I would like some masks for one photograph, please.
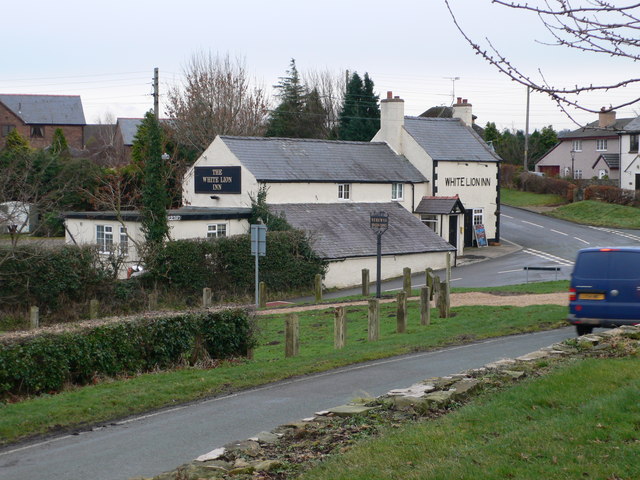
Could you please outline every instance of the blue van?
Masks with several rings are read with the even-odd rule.
[[[576,326],[578,335],[589,334],[594,327],[613,327],[640,324],[640,247],[611,247],[607,248],[587,248],[579,251],[571,277],[568,322]]]

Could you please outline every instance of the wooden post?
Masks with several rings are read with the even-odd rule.
[[[266,307],[266,285],[263,281],[259,283],[259,307],[262,308]]]
[[[446,259],[446,277],[445,279],[447,284],[450,284],[451,278],[451,252],[447,252]]]
[[[212,301],[212,293],[211,288],[207,287],[206,286],[203,290],[202,303],[202,307],[206,309],[207,308],[211,307]]]
[[[346,324],[345,307],[335,307],[334,330],[334,349],[341,349],[345,347],[346,341]]]
[[[370,274],[369,269],[362,269],[362,295],[365,296],[369,296],[370,294]]]
[[[439,299],[441,292],[441,285],[440,278],[439,276],[434,274],[433,276],[432,289],[431,295],[435,305],[438,305]]]
[[[158,292],[156,291],[152,291],[154,292],[149,293],[148,300],[148,309],[152,311],[157,310],[158,308]]]
[[[403,289],[406,294],[407,298],[411,296],[411,268],[407,267],[403,267]]]
[[[315,277],[315,302],[319,304],[322,300],[322,275],[320,274],[316,274]]]
[[[422,325],[430,325],[430,289],[427,285],[421,288],[420,297],[421,324]]]
[[[368,341],[377,341],[379,338],[379,307],[380,303],[378,298],[374,299],[370,299],[368,302]]]
[[[31,306],[30,309],[30,327],[31,329],[35,329],[39,328],[39,307],[35,306]]]
[[[99,310],[99,301],[96,299],[91,299],[89,305],[89,318],[92,320],[98,318]]]
[[[400,291],[397,296],[397,333],[406,333],[407,319],[407,296],[405,291]]]
[[[297,314],[291,313],[286,315],[285,322],[285,357],[293,357],[298,355],[299,351],[299,320]]]
[[[430,291],[430,300],[433,300],[434,296],[434,278],[433,269],[428,267],[425,271],[425,285],[429,287]]]
[[[439,309],[440,318],[449,318],[450,311],[449,288],[448,284],[444,280],[440,285],[440,291],[438,296],[438,300],[437,304]]]

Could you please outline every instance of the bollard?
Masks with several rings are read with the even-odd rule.
[[[98,318],[99,312],[99,301],[96,299],[91,299],[89,305],[89,317],[91,320],[96,319]]]
[[[316,274],[315,277],[315,282],[314,286],[315,292],[315,302],[319,304],[322,300],[322,275],[320,274]]]
[[[266,307],[266,285],[263,281],[259,283],[259,307],[262,308]]]
[[[421,325],[430,325],[430,289],[427,285],[421,288],[420,295],[420,303],[421,321]]]
[[[408,297],[412,296],[411,295],[411,268],[407,267],[403,268],[403,289],[407,296]]]
[[[370,294],[370,274],[369,269],[362,269],[362,295],[365,296],[369,296]]]
[[[298,355],[299,351],[299,320],[297,314],[291,313],[285,317],[285,357],[293,357]]]
[[[397,296],[397,333],[406,333],[407,329],[407,297],[406,292],[400,291]]]
[[[368,302],[368,341],[377,341],[379,338],[379,316],[380,304],[379,299],[370,299]]]
[[[345,307],[336,307],[334,315],[334,349],[341,349],[345,347],[346,341],[346,322]]]
[[[212,301],[212,293],[211,288],[205,287],[203,290],[202,303],[202,307],[206,309],[207,308],[211,307]]]
[[[31,306],[30,309],[30,327],[31,329],[35,329],[39,328],[39,307],[35,306]]]

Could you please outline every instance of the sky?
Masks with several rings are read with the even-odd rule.
[[[405,100],[405,114],[416,115],[435,105],[451,105],[453,97],[467,98],[479,125],[494,121],[500,129],[525,129],[526,114],[526,88],[509,80],[474,53],[455,27],[443,0],[325,0],[316,3],[297,0],[184,0],[180,1],[116,0],[104,2],[32,0],[28,2],[11,2],[3,6],[3,27],[0,31],[4,46],[0,64],[0,93],[81,95],[87,123],[96,123],[111,117],[140,117],[153,107],[152,80],[154,67],[159,68],[161,103],[168,88],[180,84],[189,57],[204,52],[244,59],[248,73],[272,94],[272,86],[284,75],[293,57],[300,72],[328,70],[342,76],[344,71],[368,72],[381,99],[389,91]],[[541,44],[550,38],[535,16],[491,4],[491,0],[450,0],[451,6],[464,30],[476,41],[487,38],[520,67],[535,76],[539,68],[554,85],[609,81],[639,68],[632,64]],[[544,95],[535,93],[530,96],[530,131],[550,124],[558,131],[577,127]],[[610,92],[582,100],[597,108],[615,103],[632,93],[630,87],[623,92]],[[640,105],[619,110],[618,117],[640,116]],[[574,118],[583,124],[595,120],[595,114],[575,113]]]

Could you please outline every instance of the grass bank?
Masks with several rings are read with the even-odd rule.
[[[387,428],[380,437],[363,441],[348,451],[335,456],[306,473],[302,478],[315,480],[404,479],[493,479],[516,478],[521,480],[594,478],[623,480],[640,478],[640,465],[637,461],[640,450],[638,430],[640,423],[640,404],[637,400],[637,393],[640,389],[640,359],[636,354],[626,358],[590,358],[563,363],[549,374],[520,383],[498,394],[484,395],[458,410],[437,419]]]
[[[284,312],[258,317],[259,345],[252,360],[243,359],[221,363],[215,368],[188,368],[116,379],[105,379],[92,386],[71,389],[62,393],[0,404],[0,443],[7,443],[26,437],[58,430],[64,430],[115,419],[167,406],[231,392],[295,376],[319,372],[355,363],[494,337],[554,328],[565,325],[566,307],[545,305],[526,307],[460,307],[452,309],[454,316],[448,319],[440,319],[434,310],[430,326],[420,326],[418,302],[409,302],[408,333],[396,334],[395,304],[381,304],[380,341],[367,342],[367,307],[348,307],[347,312],[347,347],[337,351],[333,349],[333,308],[300,313],[300,355],[294,358],[284,358]]]
[[[501,202],[505,204],[518,207],[535,206],[554,206],[566,204],[566,199],[561,196],[552,194],[540,194],[529,192],[525,192],[517,190],[503,188],[500,190]]]
[[[554,217],[578,223],[589,225],[619,228],[640,229],[640,210],[634,207],[612,204],[591,200],[587,200],[561,206],[546,214]]]

